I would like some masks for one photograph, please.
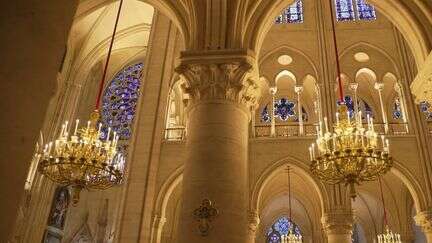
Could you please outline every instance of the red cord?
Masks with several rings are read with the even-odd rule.
[[[287,166],[288,181],[289,197],[289,217],[292,222],[292,212],[291,197],[291,187],[290,172],[290,168],[291,167]]]
[[[111,39],[107,57],[104,69],[103,75],[101,80],[97,97],[96,102],[95,108],[96,110],[99,108],[102,92],[104,87],[104,83],[106,76],[107,70],[109,63],[111,55],[113,45],[114,41],[115,35],[117,28],[120,15],[122,6],[123,4],[123,0],[120,0],[120,4],[118,10],[114,27],[113,33]]]
[[[345,102],[344,101],[344,99],[341,75],[339,59],[338,52],[337,41],[334,19],[335,18],[334,15],[333,10],[332,8],[333,4],[332,0],[329,0],[329,5],[331,17],[332,30],[333,38],[333,42],[335,50],[336,65],[337,71],[337,78],[339,90],[339,98],[341,103]]]
[[[383,206],[384,216],[384,224],[387,226],[388,225],[387,216],[385,204],[384,198],[382,185],[381,178],[378,178],[379,184],[380,186],[381,198]]]

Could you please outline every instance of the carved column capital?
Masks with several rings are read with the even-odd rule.
[[[207,61],[204,57],[202,62],[195,59],[191,62],[185,59],[176,69],[176,72],[180,74],[185,80],[186,84],[183,88],[191,97],[194,103],[205,100],[222,99],[241,103],[251,107],[255,106],[260,93],[257,83],[258,78],[254,76],[255,68],[253,64],[247,59],[231,59],[223,60],[219,59]]]
[[[426,211],[420,212],[418,214],[414,216],[415,223],[423,229],[421,230],[425,233],[432,233],[432,211],[430,210]]]
[[[323,227],[327,234],[351,234],[354,220],[352,212],[345,210],[340,209],[336,209],[331,212],[327,213],[322,217],[322,221]]]

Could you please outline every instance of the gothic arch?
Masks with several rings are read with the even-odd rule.
[[[421,67],[429,53],[430,49],[430,41],[419,17],[414,14],[406,5],[403,0],[369,0],[371,4],[375,6],[378,10],[394,24],[406,39],[416,61],[417,67]],[[273,24],[274,17],[278,15],[281,10],[295,1],[293,0],[266,1],[262,0],[254,2],[253,6],[250,6],[249,9],[253,9],[247,21],[248,28],[245,30],[244,37],[245,46],[259,53],[266,34],[270,29]],[[428,20],[429,16],[420,16]]]
[[[153,222],[153,226],[151,230],[151,234],[150,241],[152,243],[160,243],[162,234],[163,226],[165,222],[166,218],[166,211],[168,203],[174,191],[181,183],[183,179],[183,166],[178,167],[173,173],[171,173],[162,186],[157,196],[155,204],[155,212]]]
[[[182,1],[154,0],[138,0],[147,3],[161,12],[165,15],[174,23],[181,33],[183,38],[184,44],[190,43],[191,37],[189,30],[193,31],[197,28],[191,23],[195,23],[195,14],[191,11],[193,11],[193,4],[191,3],[186,4]],[[84,4],[79,5],[75,19],[78,20],[87,16],[93,12],[107,5],[117,1],[118,0],[91,0],[86,2],[84,6]]]
[[[275,162],[261,173],[252,189],[251,196],[251,203],[250,208],[253,210],[260,210],[261,202],[263,191],[266,185],[276,174],[281,169],[288,164],[294,169],[299,172],[303,178],[309,182],[316,191],[320,201],[320,207],[323,213],[329,209],[329,201],[327,191],[322,183],[318,182],[312,177],[308,171],[308,166],[304,162],[297,158],[289,156]]]
[[[425,194],[422,189],[423,188],[421,184],[418,180],[403,164],[399,162],[395,159],[393,157],[393,166],[390,171],[392,173],[402,181],[403,183],[408,189],[412,197],[414,204],[414,206],[417,212],[421,212],[427,209],[427,199]]]

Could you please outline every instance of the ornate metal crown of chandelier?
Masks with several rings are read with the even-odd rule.
[[[73,133],[70,132],[71,127],[67,121],[63,124],[60,134],[56,140],[45,145],[44,149],[39,155],[41,159],[38,168],[41,173],[53,181],[60,184],[71,186],[73,190],[73,200],[74,206],[79,200],[79,194],[82,189],[94,189],[103,190],[113,186],[119,184],[123,181],[125,160],[121,154],[117,152],[117,144],[120,136],[115,132],[111,132],[111,128],[108,128],[107,134],[102,132],[102,124],[98,123],[99,119],[99,115],[98,108],[100,104],[101,96],[113,45],[114,39],[123,2],[123,0],[120,0],[120,4],[118,9],[113,32],[106,61],[103,75],[100,83],[98,95],[96,101],[95,111],[91,114],[91,118],[84,127],[79,128],[79,120],[76,120]]]
[[[388,140],[383,136],[379,137],[377,133],[374,129],[373,118],[367,116],[367,129],[364,128],[362,122],[363,118],[361,112],[356,109],[353,111],[349,112],[344,102],[344,99],[337,45],[333,11],[330,6],[333,39],[336,59],[337,77],[340,101],[333,131],[329,130],[326,118],[324,118],[324,126],[321,120],[317,129],[317,136],[316,143],[312,143],[309,149],[311,162],[311,172],[320,179],[330,184],[344,183],[350,186],[350,194],[352,198],[356,198],[355,185],[363,181],[368,181],[375,180],[381,175],[385,174],[392,167],[392,159],[389,153],[390,148]],[[329,0],[331,7],[333,1]]]

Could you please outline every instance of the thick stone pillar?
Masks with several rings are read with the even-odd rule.
[[[43,124],[50,100],[57,89],[57,76],[60,69],[66,46],[68,33],[79,1],[55,0],[40,1],[30,0],[17,0],[3,5],[0,17],[0,32],[2,37],[0,47],[1,58],[0,63],[0,80],[2,80],[2,101],[0,107],[2,114],[0,121],[1,126],[0,137],[0,152],[1,156],[0,163],[0,221],[0,242],[7,242],[12,233],[15,222],[29,167],[38,137]]]
[[[422,230],[426,237],[427,241],[427,243],[432,243],[432,211],[424,211],[419,213],[414,217],[414,219],[416,224],[421,227]]]
[[[353,217],[352,213],[346,210],[339,209],[335,209],[329,213],[325,214],[322,219],[323,227],[327,236],[327,243],[351,243],[352,241],[351,239],[353,223]]]
[[[183,53],[181,66],[176,70],[187,80],[186,91],[192,96],[192,102],[188,108],[188,117],[186,147],[187,158],[184,165],[183,188],[183,204],[179,224],[179,242],[183,243],[202,242],[210,243],[231,242],[247,242],[248,218],[247,169],[248,139],[248,124],[250,117],[250,105],[254,104],[258,88],[253,80],[246,78],[252,69],[252,60],[248,57],[240,57],[227,59],[220,56],[216,57],[210,56],[187,56]]]

